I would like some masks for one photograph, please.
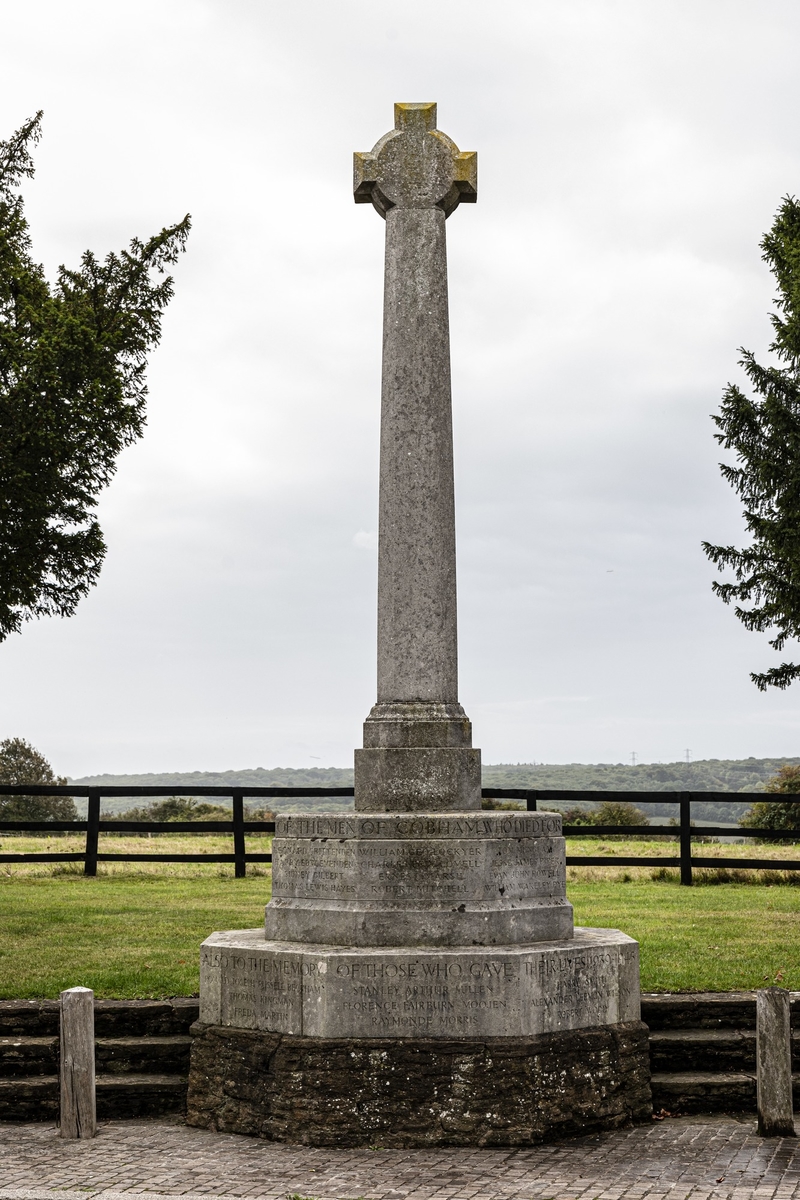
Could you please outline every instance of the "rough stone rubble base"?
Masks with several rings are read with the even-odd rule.
[[[607,1026],[527,1037],[477,1040],[411,1039],[321,1039],[195,1024],[189,1089],[187,1123],[205,1128],[315,1146],[427,1147],[432,1146],[527,1146],[565,1136],[650,1120],[651,1108],[647,1027],[639,1020]]]

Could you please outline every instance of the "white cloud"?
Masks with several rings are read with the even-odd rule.
[[[386,132],[395,99],[438,99],[441,128],[480,156],[480,200],[448,221],[456,449],[462,698],[487,761],[677,758],[689,744],[695,756],[796,753],[795,696],[756,694],[747,673],[774,660],[763,639],[746,633],[710,592],[711,571],[698,542],[740,537],[737,503],[718,475],[710,418],[743,344],[764,353],[772,288],[757,246],[783,194],[800,189],[794,94],[800,11],[786,0],[758,6],[739,0],[642,4],[637,0],[511,0],[492,8],[473,0],[408,0],[403,18],[364,0],[257,6],[244,0],[33,1],[5,12],[0,62],[2,137],[41,105],[46,115],[36,180],[25,190],[36,252],[50,273],[89,246],[102,253],[192,211],[195,225],[150,373],[150,417],[145,439],[125,453],[100,509],[110,553],[100,582],[73,620],[36,623],[0,647],[0,726],[35,742],[63,773],[349,761],[374,694],[375,565],[369,531],[376,527],[383,223],[350,197],[351,156]]]

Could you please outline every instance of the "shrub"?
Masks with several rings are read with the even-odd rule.
[[[274,821],[275,817],[274,811],[265,807],[256,805],[252,807],[246,805],[244,815],[246,821]]]
[[[165,798],[149,805],[131,808],[119,813],[102,818],[111,821],[172,822],[200,820],[213,821],[230,821],[232,817],[231,809],[222,805],[199,802],[193,797],[176,796]],[[150,836],[143,831],[140,836]]]
[[[594,814],[591,810],[581,807],[573,806],[562,811],[562,819],[564,825],[590,825],[595,823]]]
[[[617,801],[602,801],[593,815],[593,823],[600,825],[623,825],[627,826],[648,825],[649,820],[645,813],[633,804],[629,802]]]
[[[0,784],[9,785],[39,784],[44,785],[66,785],[67,779],[55,775],[48,761],[29,743],[21,738],[8,738],[0,743]],[[42,821],[46,820],[73,821],[79,818],[73,799],[68,796],[40,796],[15,794],[0,796],[0,819],[7,821]]]

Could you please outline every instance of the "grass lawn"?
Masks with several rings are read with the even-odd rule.
[[[591,881],[568,883],[568,896],[574,905],[576,925],[618,928],[640,941],[642,991],[722,991],[757,988],[774,984],[800,991],[800,887],[783,885],[721,884],[684,888],[673,882],[635,881],[627,882]]]
[[[0,998],[55,997],[64,987],[91,986],[99,997],[159,997],[197,993],[199,943],[213,930],[259,927],[270,888],[269,867],[249,867],[247,879],[234,880],[230,864],[102,864],[97,879],[83,878],[80,864],[2,864],[0,878]],[[576,924],[619,928],[640,941],[643,991],[668,991],[749,989],[774,983],[800,991],[800,887],[783,883],[713,883],[714,873],[701,873],[698,886],[682,889],[671,876],[654,880],[650,869],[569,868],[568,895],[574,905]],[[211,852],[218,839],[167,838],[130,840],[133,851]],[[798,857],[797,848],[722,846],[699,847],[702,854]],[[616,854],[674,854],[674,846],[613,843],[602,848]],[[29,838],[4,840],[3,849],[14,852],[46,848]],[[600,853],[602,846],[572,841],[568,853]],[[119,853],[128,839],[115,838],[107,848]],[[67,839],[54,839],[50,849],[65,851]],[[229,851],[229,839],[219,839],[219,849]]]
[[[263,923],[263,907],[269,896],[269,880],[263,877],[232,878],[199,874],[192,878],[165,874],[110,875],[87,878],[77,876],[4,878],[0,881],[0,998],[56,997],[66,987],[88,986],[103,998],[145,998],[195,994],[198,988],[200,942],[214,930],[253,928]]]

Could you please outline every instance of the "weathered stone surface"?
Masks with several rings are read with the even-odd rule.
[[[378,702],[365,723],[364,750],[355,752],[355,806],[358,811],[471,810],[480,809],[480,754],[471,748],[471,726],[458,702],[455,521],[445,219],[463,200],[474,202],[477,196],[476,154],[462,153],[436,126],[436,104],[395,104],[395,127],[367,154],[354,155],[354,194],[357,203],[371,203],[386,221],[380,472],[378,591]]]
[[[356,838],[364,840],[379,839],[469,839],[478,843],[486,838],[547,838],[560,837],[562,833],[561,813],[509,811],[505,812],[457,813],[398,813],[369,815],[342,813],[286,814],[276,816],[275,838],[333,839],[337,841]]]
[[[459,703],[441,703],[432,701],[394,702],[382,701],[373,706],[363,726],[363,743],[365,748],[441,747],[446,748],[472,747],[472,725]]]
[[[536,898],[564,901],[565,880],[562,839],[485,839],[481,841],[430,838],[339,842],[335,843],[294,839],[274,839],[278,844],[273,875],[273,897],[306,899],[387,901],[391,904],[426,902],[449,906],[463,902],[495,901],[499,903]],[[470,944],[471,938],[465,937],[460,944]]]
[[[361,949],[265,942],[259,929],[212,934],[201,946],[201,1018],[202,1023],[321,1037],[418,1036],[452,1038],[531,1036],[557,1030],[584,1028],[639,1019],[638,944],[614,930],[576,930],[574,939],[525,946]]]
[[[11,1037],[17,1035],[40,1036],[58,1036],[60,1023],[60,1003],[56,1000],[15,1000],[0,1000],[0,1037]]]
[[[189,997],[176,997],[166,1000],[94,1000],[95,1037],[113,1037],[186,1035],[192,1023],[198,1019],[199,1000]],[[38,1000],[0,1000],[0,1037],[24,1036],[29,1037],[59,1035],[60,1004],[57,1000]]]
[[[59,1037],[23,1037],[18,1035],[10,1038],[0,1037],[0,1079],[8,1077],[57,1075],[59,1066]]]
[[[466,1146],[519,1146],[649,1119],[651,1112],[646,1027],[639,1021],[522,1038],[481,1040],[395,1039],[324,1040],[195,1025],[187,1116],[188,1124],[282,1141],[323,1146],[379,1145],[383,1147]]]
[[[664,1109],[673,1114],[749,1111],[755,1110],[756,1092],[755,1075],[736,1072],[685,1072],[663,1073],[654,1071],[651,1077],[651,1084],[654,1112]]]
[[[278,819],[273,847],[273,896],[265,911],[265,935],[269,941],[293,941],[348,946],[493,945],[563,939],[572,935],[572,909],[565,897],[565,847],[559,814],[498,813],[447,815],[435,813],[412,815],[319,814],[312,817],[286,816]]]
[[[650,1030],[651,1069],[655,1072],[683,1073],[688,1072],[747,1073],[754,1075],[756,1066],[755,1031],[743,1029],[680,1029]]]
[[[552,814],[481,814],[480,757],[457,693],[456,571],[445,219],[461,201],[476,199],[476,155],[463,153],[437,128],[435,104],[396,104],[395,126],[368,154],[355,157],[355,201],[371,202],[386,222],[379,538],[377,701],[364,724],[364,748],[356,752],[355,815],[332,814],[278,819],[273,847],[273,892],[263,929],[213,934],[201,947],[201,1020],[220,1041],[194,1073],[194,1110],[200,1123],[270,1136],[355,1145],[379,1131],[386,1144],[436,1144],[451,1138],[470,1144],[490,1144],[496,1126],[500,1144],[525,1144],[560,1131],[612,1126],[637,1108],[605,1101],[623,1076],[613,1031],[639,1019],[638,945],[615,930],[573,930],[572,910],[565,896],[565,856],[559,816]],[[437,1043],[439,1050],[406,1056],[409,1038]],[[364,1051],[365,1039],[386,1038],[380,1049]],[[301,1112],[312,1087],[319,1090],[307,1113]],[[501,1094],[507,1115],[495,1116]]]
[[[269,941],[326,944],[343,947],[444,947],[464,945],[487,947],[563,940],[572,936],[573,922],[572,907],[566,900],[513,900],[507,903],[454,901],[450,907],[426,907],[420,902],[386,902],[285,899],[272,899],[266,911],[266,935]]]
[[[138,1036],[97,1039],[95,1050],[96,1069],[100,1073],[117,1076],[130,1075],[144,1076],[150,1074],[161,1076],[172,1076],[185,1075],[188,1071],[191,1039],[188,1035],[159,1037]]]
[[[643,1018],[651,1029],[755,1029],[755,993],[751,991],[734,991],[722,993],[643,993],[642,998]]]
[[[415,747],[411,748],[366,748],[355,751],[355,805],[358,812],[375,812],[476,811],[481,808],[481,763],[479,750],[468,748]],[[407,731],[410,739],[414,731],[411,726]]]

